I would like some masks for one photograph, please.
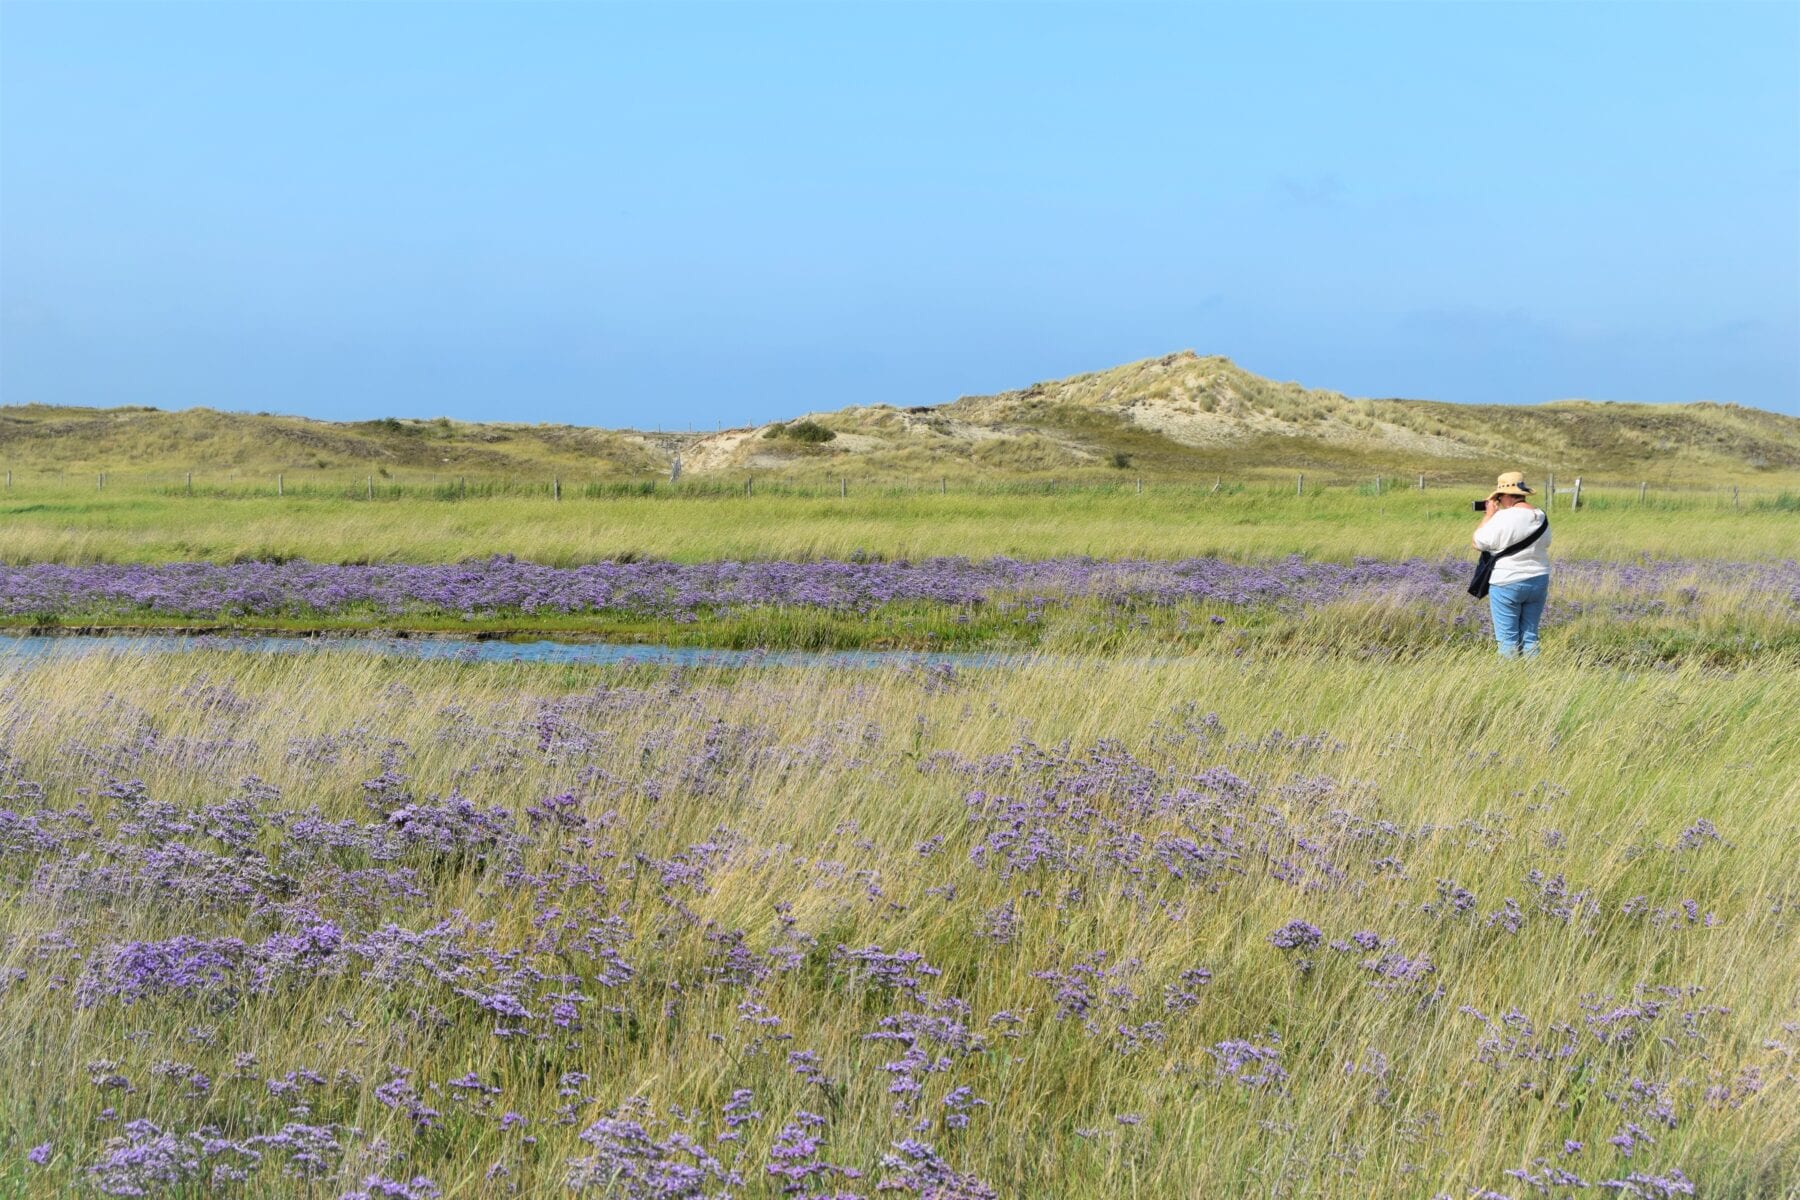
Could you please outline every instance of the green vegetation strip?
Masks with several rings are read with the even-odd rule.
[[[851,487],[847,496],[717,492],[551,498],[546,495],[450,500],[407,494],[372,501],[340,495],[175,496],[158,487],[61,488],[0,496],[0,563],[306,560],[323,563],[446,562],[504,554],[553,566],[632,557],[676,560],[966,556],[1144,558],[1211,556],[1248,561],[1293,554],[1331,561],[1466,555],[1480,486],[1428,491],[1250,487],[1221,490],[1186,485],[1053,491],[1028,492],[873,492]],[[1731,491],[1649,494],[1640,502],[1636,488],[1588,489],[1583,511],[1569,512],[1563,496],[1553,510],[1557,555],[1569,558],[1699,557],[1741,560],[1793,556],[1800,543],[1800,499],[1777,492],[1742,496],[1734,507]]]
[[[1278,651],[1359,658],[1409,657],[1487,645],[1488,634],[1474,604],[1453,610],[1362,601],[1333,603],[1297,615],[1266,608],[1181,608],[1124,612],[1090,600],[1032,617],[1023,611],[967,610],[947,605],[886,605],[862,615],[805,608],[773,608],[675,621],[593,614],[490,614],[472,620],[445,613],[255,616],[209,619],[153,614],[44,614],[0,619],[0,629],[19,634],[120,635],[135,633],[354,636],[435,636],[527,641],[543,639],[726,649],[860,650],[864,649],[1042,651],[1064,654],[1124,655],[1210,652],[1222,646],[1239,653]],[[1603,664],[1696,663],[1722,666],[1800,658],[1800,623],[1782,614],[1749,614],[1721,609],[1620,619],[1602,608],[1547,622],[1544,653]]]

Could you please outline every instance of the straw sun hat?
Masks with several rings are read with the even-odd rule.
[[[1525,496],[1532,494],[1533,489],[1526,485],[1524,474],[1516,471],[1503,473],[1498,476],[1494,494],[1498,495]]]

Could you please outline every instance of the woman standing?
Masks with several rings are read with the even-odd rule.
[[[1475,548],[1496,556],[1489,581],[1489,598],[1494,632],[1501,656],[1536,656],[1539,648],[1538,628],[1548,593],[1550,566],[1547,550],[1551,539],[1546,514],[1529,503],[1530,490],[1521,472],[1501,473],[1472,539]]]

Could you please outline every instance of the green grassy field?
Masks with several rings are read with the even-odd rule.
[[[945,1197],[1428,1197],[1537,1194],[1510,1171],[1724,1200],[1781,1197],[1800,1181],[1800,1102],[1794,1045],[1800,957],[1791,866],[1800,850],[1800,745],[1791,664],[1616,672],[1550,656],[1526,668],[1467,650],[1381,663],[1220,649],[1176,662],[1090,658],[971,672],[662,671],[199,654],[0,667],[0,789],[19,816],[0,826],[0,940],[2,1192],[67,1195],[165,1170],[157,1195],[334,1196],[370,1177],[429,1180],[446,1195],[636,1194],[631,1171],[695,1167],[683,1131],[755,1198],[780,1194],[770,1167],[808,1168],[814,1189],[873,1196],[878,1182]],[[246,1184],[207,1183],[215,1167],[250,1171]]]
[[[183,494],[178,489],[118,483],[108,487],[38,486],[0,495],[0,562],[32,562],[305,559],[318,562],[449,561],[503,554],[556,565],[632,556],[676,559],[845,557],[859,552],[892,558],[1087,555],[1107,558],[1200,556],[1257,559],[1296,553],[1323,559],[1467,556],[1474,516],[1466,510],[1482,484],[1430,490],[1314,487],[1296,496],[1294,484],[1209,487],[1159,483],[1138,494],[1134,486],[986,491],[855,490],[849,494],[779,493],[769,485],[747,498],[738,488],[589,498],[570,492],[559,502],[546,495],[455,499],[453,492],[379,492],[373,502],[353,495]],[[1571,558],[1689,557],[1743,559],[1793,556],[1800,545],[1800,492],[1740,491],[1735,507],[1731,491],[1651,491],[1641,503],[1637,487],[1589,487],[1582,511],[1553,510],[1558,555]]]

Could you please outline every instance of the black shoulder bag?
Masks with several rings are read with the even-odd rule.
[[[1494,565],[1498,560],[1516,553],[1530,546],[1550,528],[1547,516],[1542,524],[1528,536],[1498,552],[1481,551],[1468,590],[1469,594],[1477,599],[1487,597],[1490,590],[1490,579]]]

